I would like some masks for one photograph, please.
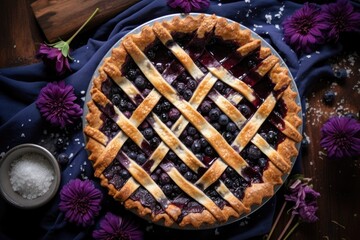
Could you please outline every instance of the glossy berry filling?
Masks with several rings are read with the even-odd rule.
[[[165,156],[162,163],[152,172],[150,172],[153,162],[149,157],[162,141],[153,126],[153,122],[149,117],[138,127],[145,140],[146,146],[138,146],[129,138],[122,147],[118,156],[104,171],[104,175],[115,188],[120,190],[131,176],[126,167],[126,161],[123,155],[141,165],[159,187],[171,203],[180,207],[182,211],[179,221],[189,213],[203,211],[204,207],[186,194],[171,178],[164,169],[163,162],[169,162],[188,181],[195,184],[201,177],[204,172],[201,168],[197,173],[192,170],[170,149]],[[207,73],[207,66],[218,62],[231,73],[253,88],[259,101],[263,101],[270,94],[276,95],[272,90],[274,86],[267,77],[261,77],[253,71],[261,62],[258,50],[244,57],[237,55],[235,50],[239,47],[235,42],[227,41],[217,37],[211,37],[206,43],[205,54],[199,55],[199,49],[202,42],[194,37],[194,33],[173,33],[173,39],[183,48],[189,45],[188,52],[202,72]],[[254,144],[250,143],[239,153],[249,165],[243,172],[243,177],[230,167],[226,168],[219,180],[203,191],[210,198],[221,208],[229,204],[216,192],[216,186],[222,181],[232,194],[241,200],[244,196],[244,191],[254,183],[262,182],[262,173],[268,168],[269,160]],[[180,97],[187,101],[191,99],[202,79],[193,79],[168,49],[168,48],[157,40],[144,50],[146,56],[169,84],[176,90]],[[141,94],[137,99],[130,99],[109,77],[102,85],[102,91],[110,100],[128,119],[141,102],[154,88],[139,69],[132,59],[128,57],[126,63],[122,65],[121,73],[138,89]],[[216,104],[210,97],[206,97],[197,108],[197,111],[217,130],[230,145],[242,129],[236,125]],[[193,125],[189,123],[179,136],[180,140],[208,169],[219,155],[205,138]],[[270,117],[270,121],[263,124],[258,133],[275,149],[285,138],[276,126],[285,126],[281,119],[286,113],[286,105],[279,101]],[[180,111],[163,96],[151,110],[170,130],[181,116]],[[161,206],[144,187],[140,187],[130,196],[132,200],[139,201],[154,212],[159,213],[164,211]],[[101,117],[104,123],[101,130],[110,140],[122,129],[111,119],[114,113],[112,109],[103,113]],[[259,102],[250,102],[244,98],[234,105],[245,118],[249,119],[256,111],[259,106]],[[216,94],[227,97],[238,93],[222,81],[217,80],[211,91]],[[168,45],[174,44],[170,41]]]

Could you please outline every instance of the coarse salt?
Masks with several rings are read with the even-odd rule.
[[[49,162],[42,156],[36,153],[26,153],[12,163],[9,173],[10,178],[10,182],[14,191],[19,193],[23,198],[28,199],[34,199],[43,195],[48,191],[54,179],[54,171],[51,166]]]

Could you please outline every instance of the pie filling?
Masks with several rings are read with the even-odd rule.
[[[245,55],[239,54],[239,43],[233,40],[226,40],[211,31],[200,38],[196,31],[186,32],[171,31],[171,40],[162,41],[157,38],[145,47],[143,53],[148,61],[141,67],[128,53],[119,69],[121,75],[127,79],[127,87],[123,88],[109,74],[101,81],[100,92],[109,100],[104,104],[95,103],[99,110],[102,123],[98,129],[106,138],[105,145],[114,142],[121,138],[123,142],[114,159],[106,163],[100,173],[105,179],[106,185],[112,185],[115,192],[121,192],[125,189],[132,189],[125,193],[126,199],[113,193],[114,197],[123,201],[127,199],[138,202],[154,216],[168,213],[174,222],[179,223],[189,214],[210,211],[219,221],[223,218],[210,206],[216,206],[221,210],[243,204],[234,203],[231,199],[245,200],[245,191],[253,185],[264,183],[264,172],[268,170],[285,172],[290,170],[280,164],[275,167],[270,158],[278,148],[288,137],[283,133],[289,124],[284,120],[288,112],[288,106],[281,97],[288,86],[277,88],[268,74],[260,74],[267,57],[260,57],[261,46],[252,49]],[[174,54],[180,47],[195,64],[192,73]],[[155,85],[148,75],[154,73],[151,64],[166,82],[164,88]],[[248,126],[250,121],[256,123],[257,132],[244,143],[242,136],[254,130]],[[274,102],[267,116],[263,117],[263,105]],[[168,210],[171,204],[182,211],[176,214]],[[236,155],[236,159],[227,156],[228,151]],[[138,110],[139,106],[147,113],[146,117]],[[135,119],[136,114],[141,120]],[[149,72],[144,73],[145,67]]]

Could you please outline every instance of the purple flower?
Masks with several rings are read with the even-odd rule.
[[[318,210],[317,203],[317,199],[320,195],[320,193],[316,192],[313,188],[309,186],[310,179],[298,178],[293,182],[289,188],[289,194],[284,195],[286,201],[295,203],[292,209],[292,215],[298,215],[302,221],[309,222],[314,222],[319,219],[315,215],[317,208]]]
[[[316,210],[317,212],[318,207],[313,205],[303,205],[298,209],[298,213],[302,221],[311,223],[315,222],[319,219],[316,215]]]
[[[343,159],[349,157],[355,157],[360,156],[360,122],[354,118],[335,116],[328,119],[324,124],[321,129],[321,137],[320,144],[327,152],[328,157],[331,159]]]
[[[334,3],[323,5],[323,12],[324,12],[323,16],[325,20],[329,23],[329,29],[327,30],[329,39],[337,42],[341,32],[351,32],[360,31],[360,13],[355,11],[351,3],[347,0],[338,0]]]
[[[168,5],[173,8],[177,8],[178,7],[182,9],[185,13],[188,13],[192,11],[198,11],[209,7],[210,3],[209,0],[168,0]]]
[[[117,216],[109,212],[108,212],[101,221],[98,229],[94,230],[92,235],[94,239],[101,240],[115,240],[119,239],[126,240],[139,240],[143,239],[143,232],[140,230],[138,225],[132,220],[123,218],[124,217]]]
[[[59,208],[65,215],[65,219],[69,222],[77,224],[75,225],[86,227],[94,224],[94,217],[98,215],[100,211],[101,207],[102,195],[101,191],[96,188],[93,183],[89,180],[72,179],[64,186],[60,192],[60,199]]]
[[[284,34],[284,38],[285,42],[297,52],[300,53],[300,52],[309,53],[313,51],[318,45],[324,43],[324,30],[328,29],[328,24],[324,20],[324,18],[320,8],[315,4],[309,3],[305,3],[302,8],[294,12],[295,13],[288,18],[283,21]]]
[[[43,117],[53,125],[56,126],[64,127],[71,124],[82,115],[83,111],[79,105],[73,102],[77,99],[74,93],[74,88],[70,85],[66,85],[64,81],[57,82],[49,83],[41,89],[38,97],[36,101],[36,104],[39,110]]]
[[[42,59],[44,63],[52,69],[56,69],[55,70],[58,75],[62,75],[66,73],[71,71],[70,65],[67,57],[63,55],[61,50],[57,48],[49,46],[45,44],[40,44],[40,47],[37,53],[36,57]]]

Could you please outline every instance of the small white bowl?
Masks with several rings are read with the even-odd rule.
[[[30,209],[39,207],[44,205],[52,199],[56,194],[59,188],[61,178],[61,174],[59,165],[55,157],[45,148],[39,145],[34,144],[30,143],[26,143],[17,146],[9,150],[0,161],[0,191],[2,196],[6,200],[11,204],[19,208]],[[49,161],[50,165],[53,169],[54,177],[49,188],[47,192],[42,195],[35,198],[29,199],[22,196],[17,192],[14,191],[10,179],[10,172],[12,167],[12,163],[17,160],[22,156],[28,153],[33,153],[38,154],[44,157]]]

